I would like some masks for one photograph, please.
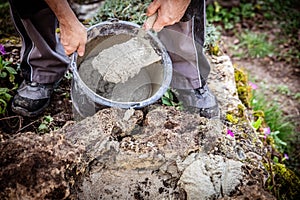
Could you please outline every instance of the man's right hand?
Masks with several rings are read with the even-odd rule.
[[[67,55],[69,55],[76,51],[78,51],[77,52],[79,56],[83,56],[85,51],[85,45],[87,41],[87,32],[85,27],[77,20],[71,21],[73,20],[69,20],[67,24],[63,23],[60,23],[60,39],[63,46]]]
[[[156,20],[153,25],[152,29],[157,32],[158,32],[165,26],[172,25],[175,23],[180,21],[180,20],[183,16],[191,1],[192,0],[153,0],[153,2],[151,3],[147,9],[147,13],[146,14],[147,16],[151,16],[155,13],[157,13],[157,17]]]
[[[77,18],[75,14],[70,7],[67,1],[68,0],[45,0],[56,16],[59,22],[60,28],[60,39],[63,46],[67,55],[69,55],[76,51],[78,51],[77,52],[79,56],[83,56],[85,51],[85,47],[87,40],[87,33],[86,29],[83,25]]]

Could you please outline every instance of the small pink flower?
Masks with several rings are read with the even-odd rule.
[[[227,129],[227,135],[232,136],[230,137],[234,137],[234,134],[231,130]]]
[[[0,45],[0,54],[2,55],[6,54],[5,48],[1,43]]]
[[[252,82],[248,82],[249,86],[254,90],[258,89],[258,86]]]
[[[266,140],[267,136],[271,133],[270,127],[266,127],[268,128],[263,128],[264,132],[264,137]]]

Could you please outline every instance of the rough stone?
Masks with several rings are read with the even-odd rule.
[[[237,112],[240,103],[238,99],[233,80],[233,67],[227,57],[211,59],[214,67],[209,84],[219,100],[222,111],[222,116],[220,120],[211,120],[201,117],[196,113],[189,113],[177,110],[173,107],[169,107],[156,104],[147,107],[142,110],[109,108],[101,110],[94,115],[74,124],[67,125],[63,128],[53,133],[41,137],[33,134],[21,136],[16,135],[16,141],[27,141],[23,142],[1,141],[1,149],[5,148],[6,143],[27,145],[26,152],[33,152],[19,155],[26,155],[23,161],[30,160],[32,155],[39,155],[45,152],[49,152],[50,157],[39,157],[50,159],[42,174],[52,174],[57,169],[61,170],[58,176],[47,176],[50,182],[55,183],[49,186],[42,183],[42,177],[39,171],[23,170],[23,177],[41,177],[37,186],[33,179],[28,184],[24,184],[16,179],[11,179],[9,185],[1,185],[1,189],[6,191],[11,190],[11,194],[17,194],[37,199],[52,196],[61,189],[60,197],[65,197],[71,194],[68,198],[85,199],[158,199],[227,199],[232,197],[237,199],[254,197],[252,190],[254,187],[262,195],[261,199],[266,199],[273,196],[260,188],[268,175],[262,163],[265,150],[246,117],[237,124],[232,124],[225,120],[225,116],[228,111]],[[4,174],[9,173],[11,169],[8,165],[1,169],[1,181]],[[49,149],[49,138],[64,138],[55,140],[58,144],[51,142],[55,150]],[[228,128],[234,133],[233,137],[227,134]],[[37,148],[29,148],[35,145],[34,141],[39,141]],[[75,152],[75,157],[66,152]],[[1,159],[9,155],[1,154]],[[12,187],[18,183],[20,187]],[[16,170],[20,169],[14,164]],[[80,162],[76,159],[80,157]],[[72,173],[66,169],[71,169]],[[68,168],[71,164],[72,168]]]

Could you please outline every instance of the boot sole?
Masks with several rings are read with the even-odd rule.
[[[31,111],[31,112],[21,107],[12,105],[11,107],[13,112],[17,114],[19,114],[26,117],[35,117],[43,113],[47,107],[48,107],[50,103],[50,98],[45,105],[39,109],[35,111]]]

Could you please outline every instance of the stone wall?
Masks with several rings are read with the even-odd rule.
[[[201,117],[196,113],[187,113],[174,108],[155,104],[139,110],[125,110],[113,108],[104,109],[92,116],[75,123],[70,123],[58,131],[40,136],[31,133],[15,136],[9,140],[1,141],[1,157],[2,161],[0,177],[0,199],[10,199],[26,197],[26,199],[64,199],[152,199],[241,199],[246,197],[252,199],[272,199],[273,197],[261,188],[268,175],[263,166],[265,148],[249,123],[246,108],[243,112],[244,116],[235,124],[226,120],[226,113],[239,113],[243,107],[237,96],[234,78],[234,70],[229,57],[225,56],[211,57],[213,69],[210,76],[209,85],[216,95],[220,104],[222,114],[220,119],[209,120]],[[7,152],[6,147],[18,144],[12,152]],[[15,177],[16,172],[22,174],[22,178]],[[15,155],[26,155],[23,160]],[[261,195],[257,197],[253,196],[254,192]],[[24,151],[24,154],[19,154],[17,150]],[[228,135],[228,130],[232,132],[233,136]]]

